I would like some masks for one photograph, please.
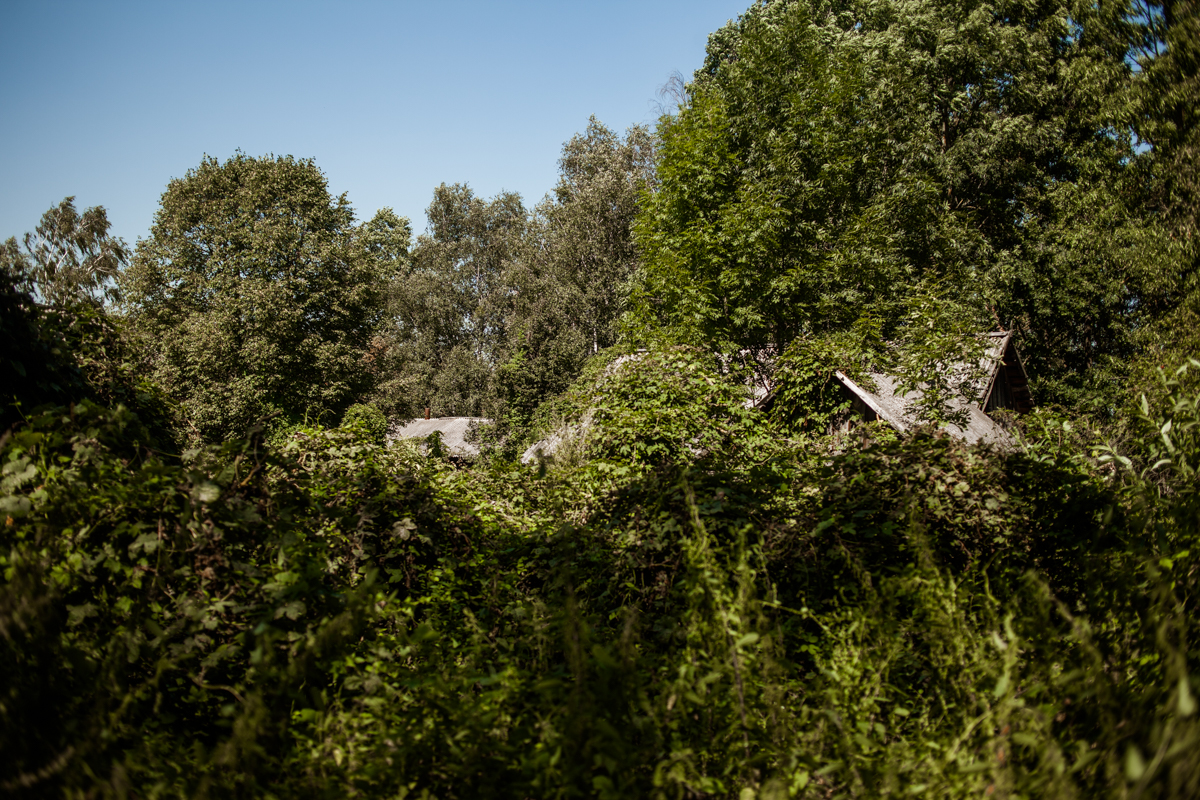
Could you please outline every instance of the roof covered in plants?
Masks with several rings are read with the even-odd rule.
[[[996,332],[983,335],[991,340],[975,371],[966,364],[952,366],[950,372],[961,374],[974,372],[972,392],[976,401],[963,397],[954,397],[949,404],[949,411],[959,420],[943,422],[940,427],[950,434],[971,443],[986,442],[1003,446],[1012,446],[1012,438],[988,413],[1000,409],[1009,409],[1026,414],[1033,406],[1026,376],[1010,332]],[[882,419],[901,432],[906,432],[921,424],[913,408],[923,395],[920,388],[902,392],[900,379],[894,375],[878,372],[870,372],[873,389],[866,388],[839,371],[835,375],[845,388],[866,407],[867,416],[872,419]]]
[[[441,434],[442,444],[448,456],[455,457],[475,457],[479,455],[480,450],[477,444],[466,441],[466,435],[472,423],[487,424],[492,421],[486,418],[468,417],[444,417],[440,418],[414,420],[394,431],[390,434],[389,439],[404,438],[424,439],[436,432]]]

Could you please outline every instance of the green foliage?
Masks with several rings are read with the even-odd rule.
[[[639,208],[639,197],[654,185],[654,138],[646,128],[634,125],[621,136],[592,117],[584,134],[575,136],[564,144],[559,162],[560,176],[551,199],[538,206],[540,242],[536,245],[533,269],[567,288],[567,305],[559,322],[582,332],[592,355],[617,343],[617,322],[624,309],[628,285],[640,263],[632,238],[632,225]],[[544,305],[550,298],[542,297],[525,301]],[[544,314],[530,313],[531,309],[525,312],[535,321]]]
[[[391,208],[382,208],[370,219],[355,228],[352,245],[362,259],[371,264],[382,282],[386,305],[390,306],[394,282],[411,270],[412,229],[408,218],[397,216]],[[413,365],[407,359],[409,353],[396,346],[389,321],[385,321],[372,337],[364,358],[371,374],[374,386],[367,398],[387,415],[402,419],[416,414],[412,395]]]
[[[1200,195],[1200,173],[1196,167],[1200,135],[1196,111],[1200,89],[1200,10],[1194,0],[1166,0],[1162,2],[1147,1],[1137,4],[1136,46],[1132,54],[1143,71],[1131,104],[1133,124],[1139,135],[1154,148],[1154,204],[1169,217],[1170,226],[1182,239],[1193,240],[1197,230],[1197,199]]]
[[[919,396],[913,403],[916,419],[935,424],[948,422],[964,428],[968,419],[963,403],[982,405],[990,377],[987,356],[994,342],[978,334],[985,328],[980,316],[951,298],[946,288],[935,286],[930,289],[920,288],[904,301],[905,313],[897,350],[896,374],[900,377],[896,389],[904,394],[919,389]]]
[[[1155,211],[1160,181],[1152,176],[1166,154],[1134,147],[1134,130],[1156,131],[1165,151],[1176,124],[1149,124],[1163,115],[1151,75],[1172,85],[1167,116],[1184,114],[1190,83],[1184,22],[1176,23],[1179,41],[1133,73],[1131,47],[1140,34],[1127,7],[999,2],[831,3],[799,1],[758,3],[711,37],[705,65],[695,73],[678,114],[661,119],[658,182],[635,226],[645,265],[629,322],[634,337],[697,344],[722,352],[783,352],[793,339],[849,330],[864,313],[879,319],[885,339],[903,341],[908,308],[935,284],[973,319],[1021,332],[1022,349],[1038,398],[1109,413],[1132,355],[1169,338],[1150,326],[1194,291],[1194,240]],[[945,405],[931,394],[930,418]],[[1192,4],[1168,4],[1183,17]],[[911,382],[936,382],[936,370]]]
[[[254,440],[191,453],[185,465],[168,465],[132,447],[129,432],[137,423],[128,413],[85,404],[37,418],[5,442],[3,451],[4,581],[0,595],[5,683],[2,705],[6,791],[125,791],[259,796],[279,781],[282,764],[271,755],[287,744],[291,708],[321,708],[327,702],[328,676],[346,658],[385,595],[378,581],[419,592],[430,557],[441,547],[429,491],[380,449],[353,436],[333,433],[296,437],[277,455]]]
[[[387,420],[383,414],[376,406],[368,404],[355,404],[350,407],[342,417],[341,428],[356,432],[362,436],[368,441],[381,445],[385,442],[388,426]]]
[[[490,413],[501,424],[496,432],[516,444],[528,432],[534,410],[544,399],[562,393],[581,372],[586,359],[617,344],[619,318],[624,311],[630,283],[640,263],[632,241],[632,223],[639,209],[639,195],[652,184],[654,142],[648,130],[634,126],[622,137],[592,117],[586,131],[564,144],[560,161],[560,178],[553,194],[534,210],[522,259],[514,264],[508,278],[513,288],[512,314],[509,318],[505,354],[492,377]]]
[[[607,798],[1194,797],[1200,794],[1197,598],[1200,594],[1200,429],[1191,183],[1194,3],[1139,6],[940,2],[838,4],[764,1],[715,35],[677,116],[661,121],[662,169],[650,174],[654,142],[639,128],[619,137],[596,122],[565,146],[556,196],[530,217],[514,194],[483,201],[461,184],[437,189],[423,238],[387,208],[359,227],[310,161],[211,158],[168,188],[152,234],[123,278],[133,327],[99,307],[107,266],[87,267],[107,228],[61,205],[39,248],[7,241],[0,256],[0,368],[7,379],[0,472],[0,792],[18,797],[603,797]],[[864,381],[882,366],[925,393],[924,417],[939,420],[976,381],[950,365],[978,363],[981,328],[996,318],[1021,328],[1047,395],[1083,402],[1018,419],[1019,450],[970,446],[928,428],[903,436],[868,425],[825,437],[847,408],[832,373]],[[494,412],[493,457],[467,467],[447,459],[439,436],[385,443],[386,416],[416,416],[428,404],[438,413]],[[176,398],[192,439],[224,440],[170,456],[155,437],[176,411],[140,372],[147,364]],[[534,432],[565,435],[560,456],[526,469],[511,459]],[[772,412],[753,410],[748,384],[774,367]],[[645,350],[615,341],[630,278],[639,280],[627,331]]]
[[[382,282],[387,276],[384,261],[369,256],[369,248],[355,247],[352,211],[344,197],[330,197],[325,178],[312,162],[283,157],[252,158],[239,153],[222,164],[211,158],[167,186],[149,238],[139,242],[131,267],[121,276],[131,319],[147,339],[147,365],[156,381],[178,401],[187,436],[196,441],[218,441],[243,434],[259,421],[277,412],[293,421],[339,413],[374,385],[368,346],[382,323]]]
[[[128,259],[125,242],[108,234],[110,226],[105,209],[101,206],[89,208],[80,215],[74,207],[74,197],[67,197],[56,207],[50,209],[42,217],[35,231],[23,236],[24,252],[11,237],[0,250],[0,259],[8,269],[24,276],[22,288],[37,296],[41,302],[54,306],[86,301],[96,304],[119,299],[115,278]]]
[[[621,359],[582,400],[590,414],[585,433],[588,457],[620,463],[635,470],[690,463],[694,459],[729,446],[746,425],[745,388],[718,372],[716,360],[700,351],[682,348],[651,351]]]
[[[0,430],[5,430],[42,406],[66,404],[86,398],[108,405],[123,405],[140,415],[143,443],[174,450],[175,415],[162,390],[140,372],[140,344],[124,320],[109,313],[81,288],[74,295],[60,294],[53,305],[38,304],[28,292],[36,282],[27,272],[28,264],[20,258],[0,263],[0,370],[5,388],[0,394]],[[16,252],[12,240],[5,246]]]
[[[7,254],[0,262],[0,375],[3,379],[3,407],[0,411],[0,427],[6,429],[21,418],[21,405],[30,410],[47,403],[59,403],[83,392],[85,381],[70,353],[65,352],[47,317],[47,312],[36,304],[26,289],[29,274],[13,239],[2,245]]]
[[[489,201],[477,198],[467,185],[438,186],[427,212],[429,231],[418,238],[409,260],[390,285],[389,314],[392,323],[386,332],[389,366],[394,372],[388,392],[391,406],[400,417],[416,418],[428,406],[434,416],[478,416],[482,411],[493,366],[503,346],[511,287],[507,277],[520,252],[528,219],[518,194],[503,193]]]
[[[710,355],[679,348],[647,352],[595,372],[570,395],[592,411],[582,459],[539,472],[495,466],[466,471],[422,456],[410,442],[386,448],[352,431],[299,430],[276,448],[256,439],[190,452],[180,464],[165,463],[138,446],[133,416],[86,403],[33,418],[1,444],[0,670],[8,676],[0,703],[4,790],[24,795],[300,796],[824,796],[975,795],[1094,797],[1132,791],[1183,799],[1196,790],[1195,571],[1197,545],[1196,400],[1175,385],[1138,420],[1150,469],[1115,472],[1071,451],[995,452],[931,434],[876,439],[867,428],[832,448],[815,439],[790,440],[744,404],[744,389]],[[788,356],[796,366],[825,363],[820,349]]]
[[[887,355],[871,319],[863,318],[854,331],[818,338],[798,338],[789,345],[776,364],[773,376],[773,398],[771,416],[782,428],[799,432],[824,433],[843,418],[849,409],[850,401],[836,380],[835,372],[841,371],[859,384],[873,389],[867,369]]]
[[[784,346],[804,330],[828,330],[856,318],[861,306],[905,280],[906,264],[883,253],[859,257],[860,248],[874,241],[872,221],[863,206],[886,166],[881,161],[885,141],[859,119],[865,77],[859,53],[824,38],[803,3],[751,7],[738,23],[736,52],[693,83],[687,107],[660,124],[661,151],[658,184],[637,224],[637,240],[646,262],[645,279],[637,294],[635,328],[640,336],[665,335],[669,340],[712,344],[723,351],[745,347]]]

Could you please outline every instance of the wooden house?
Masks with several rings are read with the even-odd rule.
[[[948,422],[941,426],[949,434],[973,443],[983,441],[1002,446],[1012,446],[1012,437],[990,416],[995,412],[1004,409],[1023,414],[1033,410],[1033,402],[1028,386],[1028,380],[1010,331],[985,334],[990,342],[977,371],[983,377],[973,393],[979,401],[957,398],[950,403],[952,411],[960,412],[965,421],[962,426]],[[868,421],[883,420],[900,432],[906,432],[919,424],[912,409],[914,401],[920,400],[920,390],[900,393],[898,377],[884,373],[870,373],[873,389],[866,388],[839,371],[835,374],[851,403],[851,412],[840,427],[847,428],[856,420]],[[959,371],[966,372],[966,367],[959,367]]]

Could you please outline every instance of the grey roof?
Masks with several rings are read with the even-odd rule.
[[[990,340],[979,364],[981,377],[973,388],[978,404],[961,398],[950,401],[952,411],[966,411],[965,429],[948,422],[941,427],[949,433],[970,443],[985,441],[1001,447],[1015,447],[1014,439],[984,411],[993,392],[1008,350],[1013,347],[1011,331],[982,334]],[[921,397],[918,390],[901,395],[898,391],[899,380],[896,376],[874,372],[870,373],[876,391],[869,391],[838,371],[837,379],[877,416],[886,421],[901,432],[907,432],[920,424],[911,410],[912,403]],[[536,463],[539,457],[554,456],[566,445],[586,436],[591,422],[590,410],[578,424],[563,426],[548,436],[530,446],[521,457],[522,464]],[[756,385],[751,385],[747,407],[761,407],[773,400],[775,395]],[[641,352],[616,359],[602,372],[602,379],[611,376],[627,362],[641,358]],[[1012,358],[1024,384],[1024,373],[1014,348]],[[966,373],[966,365],[960,365],[953,370]]]
[[[966,411],[965,427],[946,422],[941,427],[949,433],[970,443],[986,442],[1005,447],[1015,446],[1013,438],[984,411],[1012,339],[1011,331],[985,334],[991,340],[979,364],[981,376],[974,387],[975,402],[962,398],[953,398],[949,404],[952,411]],[[912,404],[922,396],[918,389],[901,394],[898,389],[900,381],[896,376],[877,372],[869,373],[876,391],[869,391],[839,371],[836,375],[843,385],[879,417],[901,432],[906,432],[920,424],[912,411]],[[964,374],[968,370],[964,364],[951,369]]]
[[[839,371],[836,375],[843,385],[859,398],[881,419],[885,420],[902,433],[918,426],[919,422],[910,409],[912,403],[921,396],[917,390],[900,395],[898,388],[899,381],[896,377],[880,373],[870,373],[877,390],[872,392],[859,385]],[[1006,447],[1015,445],[1012,437],[977,405],[955,397],[950,403],[952,411],[967,411],[966,428],[950,423],[944,423],[941,427],[952,435],[971,443],[984,441]]]
[[[570,441],[581,432],[577,426],[564,426],[564,427],[528,447],[520,459],[522,464],[535,464],[540,457],[554,457],[566,442]]]
[[[466,442],[464,438],[472,422],[482,425],[491,423],[491,419],[468,417],[444,417],[440,418],[414,420],[396,430],[391,431],[389,438],[424,438],[436,431],[441,433],[443,445],[449,455],[460,457],[474,457],[480,454],[478,445]]]
[[[566,445],[585,437],[591,425],[592,413],[589,408],[578,424],[566,424],[528,447],[521,457],[522,464],[535,464],[540,457],[554,457]],[[645,356],[645,349],[640,349],[635,353],[619,356],[607,365],[601,374],[598,382],[602,382],[615,374],[627,363],[639,361]]]

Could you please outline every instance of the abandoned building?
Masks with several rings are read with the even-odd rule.
[[[1034,408],[1026,374],[1010,332],[985,333],[990,342],[980,364],[981,383],[974,388],[978,403],[958,397],[950,402],[950,411],[961,412],[965,419],[964,426],[946,422],[941,426],[946,432],[970,443],[985,442],[1003,446],[1012,446],[1012,436],[991,416],[1002,408],[1020,414],[1028,413]],[[868,390],[839,371],[834,374],[851,402],[850,412],[840,427],[845,430],[856,421],[884,420],[899,432],[907,432],[919,424],[913,409],[913,403],[920,398],[919,390],[901,394],[899,390],[900,380],[894,375],[875,372],[869,374],[875,390]]]
[[[452,462],[472,460],[480,455],[479,444],[467,440],[472,424],[479,425],[487,425],[492,421],[486,418],[466,417],[449,417],[431,418],[414,420],[389,432],[389,440],[404,438],[427,440],[429,436],[435,433],[440,434],[443,452]]]
[[[1015,447],[1014,439],[992,415],[1004,409],[1021,415],[1034,409],[1028,380],[1011,332],[981,334],[986,340],[986,348],[976,369],[967,369],[965,365],[950,366],[951,371],[966,374],[972,373],[977,383],[969,387],[975,400],[958,397],[950,401],[948,410],[963,422],[962,426],[949,421],[939,426],[947,433],[971,443],[985,442],[1002,447]],[[882,420],[903,434],[921,425],[913,404],[922,398],[919,389],[900,393],[901,379],[896,375],[883,372],[869,372],[869,387],[861,384],[838,370],[834,376],[850,407],[830,432],[850,430],[856,423]],[[585,435],[592,419],[588,413],[578,424],[566,426],[529,447],[521,457],[523,463],[532,464],[544,457],[553,456],[568,443]],[[751,395],[746,406],[769,412],[775,399],[775,391],[752,382],[746,385]],[[609,373],[639,355],[623,356],[607,368]]]

